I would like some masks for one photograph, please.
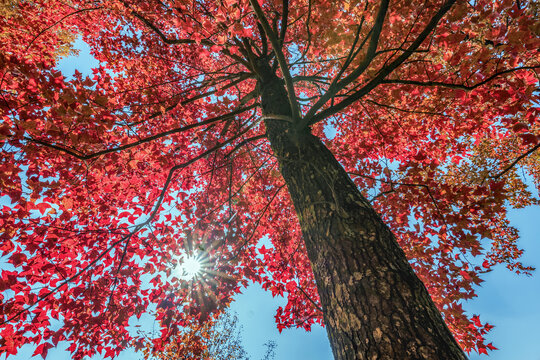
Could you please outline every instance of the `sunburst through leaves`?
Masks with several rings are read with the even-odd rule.
[[[204,261],[202,257],[198,254],[194,254],[190,255],[184,253],[179,259],[175,271],[176,275],[181,279],[186,280],[192,280],[199,276],[203,273],[203,269]]]

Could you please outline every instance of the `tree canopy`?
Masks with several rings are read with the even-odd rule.
[[[129,319],[157,306],[162,335],[153,340],[157,352],[186,325],[205,321],[228,305],[250,280],[289,301],[275,313],[278,329],[323,323],[323,311],[298,218],[281,171],[287,155],[277,155],[268,139],[268,119],[290,127],[293,141],[307,131],[321,139],[392,231],[462,349],[485,353],[494,347],[484,337],[492,326],[463,310],[462,301],[473,298],[482,275],[499,265],[521,274],[533,270],[519,261],[518,234],[506,217],[508,209],[539,203],[517,170],[521,168],[538,188],[540,182],[539,65],[540,31],[538,2],[501,0],[349,1],[307,0],[302,1],[104,0],[98,1],[14,0],[1,4],[0,65],[1,150],[0,167],[1,215],[0,254],[7,265],[0,273],[0,353],[15,354],[22,344],[38,344],[36,354],[44,355],[60,341],[68,341],[75,360],[99,352],[111,357],[127,346],[142,347],[145,340],[127,330]],[[78,72],[66,79],[56,67],[59,57],[70,52],[70,42],[78,36],[89,45],[100,64],[89,78]],[[269,70],[278,74],[285,90],[290,115],[264,112],[264,94],[274,92],[264,74]],[[197,281],[186,281],[174,271],[183,253],[204,257],[204,269]],[[266,235],[272,246],[258,243]]]

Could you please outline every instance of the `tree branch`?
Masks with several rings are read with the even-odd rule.
[[[306,120],[310,126],[322,120],[339,112],[358,100],[382,83],[383,79],[387,76],[411,56],[422,43],[435,28],[444,15],[449,11],[456,0],[448,0],[437,12],[431,19],[429,23],[408,48],[390,64],[379,71],[378,75],[357,91],[337,104],[326,109],[317,114],[315,114],[309,119],[306,115]]]
[[[540,68],[540,64],[535,66],[525,66],[509,69],[504,70],[496,73],[481,81],[473,85],[447,83],[435,81],[422,81],[408,80],[394,79],[382,80],[382,84],[401,84],[423,86],[443,87],[460,89],[469,91],[481,86],[493,80],[499,76],[509,73],[521,70],[530,70]]]
[[[299,59],[303,59],[309,50],[309,49],[311,45],[311,37],[312,37],[310,29],[310,25],[312,6],[312,0],[308,0],[308,3],[307,18],[305,23],[307,36],[306,45]]]
[[[329,78],[320,76],[312,75],[314,76],[305,76],[299,75],[292,78],[293,82],[308,82],[321,83],[326,85],[330,84],[329,80],[331,80]]]
[[[132,10],[132,14],[141,21],[149,28],[160,37],[162,41],[166,44],[172,45],[179,44],[193,44],[197,41],[190,39],[171,39],[166,36],[160,29],[149,20],[144,17],[136,11]],[[201,44],[210,46],[215,44],[213,42],[206,39],[202,39]]]
[[[293,115],[293,119],[299,119],[300,115],[298,104],[291,75],[288,68],[287,63],[278,40],[263,12],[257,0],[250,0],[251,5],[255,12],[259,21],[271,43],[283,76],[285,82],[291,109]]]
[[[322,313],[324,313],[323,309],[316,303],[315,302],[304,290],[298,283],[297,286],[297,287],[305,296],[315,307],[318,310]]]
[[[372,198],[370,202],[379,197],[389,193],[395,192],[394,185],[409,187],[420,187],[425,188],[437,211],[442,220],[446,223],[439,207],[436,200],[433,195],[429,186],[425,184],[407,183],[398,182],[385,180],[376,178],[369,176],[356,173],[352,172],[348,172],[348,174],[369,179],[390,185],[391,189],[380,193]]]
[[[495,175],[490,176],[487,178],[493,179],[497,179],[509,171],[521,160],[531,154],[535,151],[540,148],[540,143],[538,143],[538,144],[523,154],[519,156],[510,164],[503,170],[497,174]]]
[[[235,260],[243,249],[251,240],[255,234],[261,220],[264,215],[278,194],[285,186],[286,185],[281,185],[276,191],[270,199],[269,201],[259,215],[255,223],[255,226],[252,231],[250,235],[242,244],[239,248],[236,253],[229,261]]]
[[[39,32],[28,44],[26,48],[26,52],[30,48],[37,38],[50,29],[60,23],[67,18],[74,15],[85,12],[90,11],[102,9],[104,7],[98,6],[100,7],[91,8],[87,8],[81,9],[66,15],[51,25]]]
[[[311,125],[310,120],[321,107],[341,90],[361,75],[371,63],[375,56],[381,31],[388,8],[389,0],[382,0],[373,28],[371,30],[370,42],[364,60],[348,75],[344,79],[340,81],[338,76],[336,76],[327,91],[309,110],[305,117],[302,125],[303,127]]]
[[[257,103],[249,106],[232,112],[227,114],[215,117],[179,128],[173,129],[168,131],[144,138],[138,141],[124,145],[104,150],[89,154],[84,154],[76,150],[71,150],[65,147],[49,143],[43,140],[26,137],[24,139],[47,147],[55,149],[68,154],[80,160],[87,160],[104,155],[109,153],[122,151],[134,147],[174,134],[183,132],[195,128],[203,126],[234,117],[234,116],[251,109],[257,106]]]
[[[284,42],[286,34],[288,24],[288,20],[289,4],[288,0],[282,0],[282,9],[283,7],[282,19],[279,37],[278,40],[280,45],[282,46]]]
[[[166,36],[159,28],[150,21],[132,9],[132,14],[141,21],[155,33],[159,36],[164,43],[169,45],[184,44],[191,44],[198,43],[194,40],[190,39],[171,39]],[[248,69],[252,70],[249,63],[240,57],[231,53],[226,48],[221,51],[226,55],[237,61],[242,64]],[[201,39],[200,43],[207,46],[212,46],[216,44],[208,39]]]
[[[266,134],[259,134],[261,135],[254,136],[244,140],[239,143],[228,153],[223,157],[227,158],[230,157],[233,153],[240,149],[241,147],[250,142],[251,142],[266,138]]]
[[[394,110],[402,112],[418,114],[432,115],[439,116],[448,116],[443,113],[436,112],[422,111],[410,110],[393,106],[385,104],[380,103],[373,100],[367,100],[365,101],[375,105],[378,106]]]
[[[136,233],[140,228],[131,232],[120,239],[114,242],[105,250],[97,257],[93,260],[86,266],[78,272],[72,276],[63,281],[57,286],[53,289],[45,294],[37,298],[35,302],[27,307],[22,309],[4,321],[0,322],[0,326],[12,321],[31,309],[39,303],[47,298],[53,294],[66,284],[72,281],[77,278],[93,266],[108,253],[117,245],[125,241]]]

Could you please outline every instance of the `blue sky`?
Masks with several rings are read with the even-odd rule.
[[[528,360],[540,360],[540,333],[538,329],[540,322],[540,279],[537,273],[531,277],[515,275],[504,268],[497,268],[483,278],[487,280],[478,289],[478,299],[464,303],[464,308],[472,314],[481,314],[481,321],[486,321],[496,326],[488,336],[488,340],[501,350],[491,352],[489,356],[470,355],[470,360],[501,360],[513,359]],[[303,359],[320,360],[333,359],[325,329],[315,325],[310,333],[300,329],[285,330],[280,334],[275,326],[274,317],[277,307],[285,304],[284,298],[273,298],[271,293],[263,291],[258,285],[251,285],[241,294],[237,296],[231,310],[236,312],[243,330],[243,343],[252,360],[259,360],[265,352],[264,343],[271,339],[277,343],[275,360]],[[540,206],[510,211],[511,223],[520,230],[521,235],[520,246],[526,250],[523,260],[525,264],[540,267],[540,231],[536,226],[540,217]],[[61,60],[60,68],[65,75],[69,76],[77,69],[86,75],[90,73],[90,68],[99,65],[91,56],[86,45],[78,40],[76,46],[81,49],[79,57]],[[60,344],[58,348],[49,350],[49,359],[62,360],[70,359],[66,344]],[[15,360],[24,360],[31,359],[34,348],[26,345],[17,356],[9,358]],[[130,350],[126,350],[117,358],[122,360],[143,358]],[[4,360],[5,356],[0,356],[0,360]],[[102,359],[96,356],[92,359]]]

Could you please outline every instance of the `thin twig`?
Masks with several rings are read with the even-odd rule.
[[[539,143],[525,153],[516,158],[515,160],[502,171],[495,175],[487,177],[491,179],[496,179],[500,177],[509,171],[521,160],[531,154],[539,148],[540,148],[540,143]]]
[[[324,313],[323,309],[316,303],[314,301],[303,289],[298,283],[297,286],[297,287],[306,297],[321,313]]]

